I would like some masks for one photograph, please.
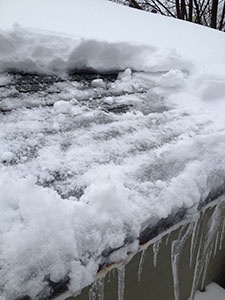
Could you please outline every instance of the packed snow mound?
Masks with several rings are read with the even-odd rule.
[[[93,72],[108,73],[117,72],[130,68],[137,71],[150,71],[154,72],[161,71],[166,71],[175,68],[183,70],[187,70],[191,68],[191,64],[186,61],[174,50],[167,50],[167,51],[144,45],[135,45],[134,43],[122,42],[114,43],[112,42],[71,38],[59,36],[32,30],[29,30],[16,26],[11,31],[0,31],[0,65],[0,71],[14,71],[63,74],[74,72]]]

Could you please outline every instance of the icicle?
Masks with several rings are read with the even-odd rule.
[[[167,246],[170,238],[171,233],[170,231],[167,235],[166,240],[166,244]]]
[[[113,271],[112,272],[113,278],[115,278],[116,274],[116,272],[115,268],[111,270]]]
[[[89,290],[89,300],[96,300],[96,282],[94,282]]]
[[[111,272],[113,271],[109,271],[108,274],[108,283],[110,283],[111,279]]]
[[[145,259],[146,255],[146,249],[143,249],[141,254],[140,263],[139,261],[138,276],[138,282],[142,281],[141,280],[141,276],[142,272]]]
[[[204,264],[203,273],[201,285],[201,290],[204,290],[206,276],[210,260],[213,250],[212,246],[210,250],[209,248],[209,251],[206,257],[205,263]]]
[[[218,249],[219,233],[217,230],[216,236],[214,249],[214,253],[213,256],[215,257],[216,254]]]
[[[222,225],[222,229],[220,237],[220,241],[219,250],[223,249],[222,248],[223,240],[224,240],[225,226],[225,218]]]
[[[194,273],[192,286],[190,300],[194,300],[194,295],[197,288],[200,277],[203,272],[203,278],[201,286],[202,286],[202,290],[204,287],[205,279],[207,271],[211,256],[213,252],[213,246],[216,238],[216,234],[218,231],[220,226],[221,218],[221,208],[219,203],[214,209],[213,213],[205,226],[205,222],[203,222],[200,241],[197,255]]]
[[[94,282],[89,290],[89,300],[96,300],[96,299],[100,300],[104,300],[104,279],[100,279]]]
[[[98,296],[98,300],[104,300],[104,278],[100,279],[96,282],[96,291]]]
[[[191,226],[189,223],[187,230],[185,231],[186,226],[182,226],[182,227],[179,233],[178,239],[172,242],[171,249],[171,261],[173,278],[174,292],[174,298],[175,300],[179,300],[179,276],[178,271],[180,256],[184,245],[186,240],[190,236],[192,227]]]
[[[157,259],[160,245],[161,241],[162,240],[160,240],[156,241],[153,245],[153,255],[154,253],[153,258],[153,264],[155,268],[157,265]]]
[[[191,267],[193,262],[193,258],[194,254],[197,244],[198,240],[198,236],[200,227],[199,223],[199,219],[198,219],[194,222],[193,227],[192,236],[191,240],[190,253],[190,269]]]
[[[199,278],[199,274],[201,273],[201,263],[200,265],[201,259],[200,261],[202,245],[203,235],[203,231],[205,230],[202,230],[200,238],[199,245],[196,258],[195,267],[193,277],[192,287],[191,289],[190,300],[192,300],[194,299],[194,295],[196,290]]]
[[[118,269],[118,300],[123,300],[124,295],[125,283],[125,265],[124,265],[119,268]]]
[[[175,300],[179,300],[179,293],[178,276],[178,266],[177,268],[178,260],[178,253],[176,251],[176,247],[177,241],[173,241],[171,247],[171,256],[172,272],[173,276],[174,294]]]

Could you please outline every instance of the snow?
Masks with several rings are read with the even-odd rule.
[[[94,88],[90,86],[83,90],[82,82],[60,82],[48,88],[51,92],[21,95],[22,103],[17,107],[18,94],[5,99],[2,108],[12,108],[11,113],[1,115],[0,150],[1,156],[8,152],[13,154],[13,163],[3,161],[1,168],[0,185],[1,254],[2,268],[0,272],[1,284],[6,292],[8,299],[13,299],[19,290],[21,294],[29,293],[32,297],[44,290],[48,294],[47,283],[42,281],[47,272],[52,280],[57,282],[68,274],[71,278],[70,293],[76,292],[93,280],[101,260],[101,253],[107,249],[115,249],[121,247],[128,240],[135,240],[146,224],[153,223],[181,207],[189,208],[196,214],[199,201],[207,196],[210,191],[219,187],[223,182],[225,168],[223,159],[225,146],[224,138],[224,103],[219,100],[212,102],[198,100],[195,104],[187,102],[182,85],[179,91],[167,89],[167,99],[160,98],[165,88],[155,84],[163,76],[133,73],[129,82],[124,83],[122,73],[115,82],[107,82],[107,93],[113,96],[113,103],[110,107],[133,104],[129,110],[118,114],[105,111],[105,99],[112,96],[107,96],[104,88]],[[132,95],[120,95],[125,85]],[[118,259],[126,255],[126,251],[108,259]],[[14,88],[6,87],[2,94],[12,93]],[[33,98],[35,106],[28,110],[25,105],[32,104]],[[156,94],[155,88],[162,90]],[[47,102],[53,106],[43,106]],[[174,105],[177,96],[180,100]]]
[[[102,88],[106,87],[106,83],[105,85],[104,80],[100,79],[96,79],[92,81],[91,84],[92,87],[102,87]]]
[[[66,114],[71,112],[72,107],[70,103],[66,101],[62,100],[58,101],[54,103],[54,108],[57,114],[61,113]]]
[[[187,23],[158,15],[138,11],[101,0],[95,1],[94,6],[92,0],[79,0],[75,1],[69,0],[65,2],[58,0],[31,0],[33,1],[23,0],[15,4],[13,0],[1,0],[0,25],[1,30],[0,39],[0,55],[5,58],[1,65],[1,69],[14,68],[39,71],[43,70],[60,71],[73,68],[96,68],[104,71],[112,69],[123,69],[127,68],[157,71],[169,70],[173,68],[190,70],[194,67],[203,71],[217,73],[224,76],[222,65],[225,59],[224,51],[225,43],[223,33],[196,25]]]
[[[197,291],[195,295],[194,300],[210,300],[214,299],[219,300],[224,300],[225,298],[225,290],[217,284],[213,282],[206,287],[206,291],[204,292]]]
[[[173,69],[162,75],[160,84],[161,84],[162,87],[171,88],[175,87],[180,86],[183,84],[184,84],[184,79],[185,75],[179,70],[173,70]]]
[[[148,225],[154,225],[159,220],[182,208],[196,215],[199,202],[205,199],[211,191],[217,190],[224,183],[225,169],[224,153],[225,149],[224,129],[225,125],[225,76],[224,72],[225,52],[225,38],[224,33],[177,20],[139,11],[101,0],[65,0],[28,0],[0,0],[0,112],[0,262],[0,291],[10,300],[27,294],[34,298],[50,294],[47,275],[54,283],[70,276],[70,293],[75,293],[93,281],[100,264],[105,263],[103,253],[108,253],[108,262],[126,257],[128,250],[137,251],[140,232]],[[23,76],[6,74],[8,70],[48,75],[35,93],[19,90]],[[91,79],[79,80],[69,76],[75,71],[97,71],[105,74],[119,72],[118,76],[110,79],[96,74]],[[173,256],[175,277],[179,246],[175,242]],[[124,270],[120,269],[119,298],[122,299]],[[155,248],[155,266],[157,262],[158,243]],[[110,250],[123,248],[109,255]]]
[[[4,152],[3,152],[1,156],[1,162],[7,162],[12,161],[13,157],[13,153],[8,151]]]
[[[114,97],[109,97],[111,96],[107,97],[104,99],[104,103],[109,104],[107,105],[112,105],[114,101],[113,98]]]

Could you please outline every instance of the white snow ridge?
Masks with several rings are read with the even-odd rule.
[[[224,185],[225,171],[224,153],[225,149],[225,76],[224,72],[225,52],[225,38],[224,33],[172,19],[120,6],[105,0],[0,0],[0,260],[0,300],[14,300],[26,296],[32,299],[46,299],[53,294],[49,283],[65,282],[71,295],[78,293],[84,287],[93,282],[99,267],[126,258],[127,253],[139,251],[139,237],[146,227],[155,225],[163,218],[173,225],[173,217],[181,210],[186,217],[198,214],[198,209],[210,195],[218,195]],[[124,268],[119,271],[119,292],[123,294]],[[158,243],[154,247],[154,264],[157,265]],[[174,262],[178,245],[174,244]],[[176,277],[176,263],[173,272]]]

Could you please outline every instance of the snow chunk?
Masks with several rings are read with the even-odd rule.
[[[72,106],[69,102],[61,100],[54,103],[54,108],[57,114],[63,113],[61,114],[67,114],[71,113],[72,107]]]
[[[129,81],[131,78],[132,72],[130,68],[127,68],[125,71],[120,73],[118,77],[119,80],[125,81]]]
[[[4,152],[1,156],[1,161],[4,162],[9,162],[13,160],[14,156],[14,154],[12,152],[8,151]]]
[[[106,84],[103,79],[95,79],[91,82],[91,86],[93,87],[97,87],[104,88],[106,87]]]
[[[161,76],[160,85],[163,87],[171,88],[181,86],[184,82],[184,74],[179,70],[175,70],[173,69],[169,71]]]
[[[5,85],[9,83],[11,83],[9,82],[13,79],[12,78],[10,75],[6,74],[0,74],[0,87]]]
[[[87,40],[83,40],[78,47],[75,48],[70,57],[68,61],[68,68],[75,70],[83,70],[87,69],[96,70],[103,72],[115,72],[123,70],[129,67],[138,70],[145,69],[146,60],[150,53],[154,52],[156,50],[152,47],[140,45],[135,45],[131,43],[111,43],[103,41]]]
[[[115,102],[114,101],[113,97],[109,97],[111,96],[104,98],[104,103],[110,105],[111,105]]]

